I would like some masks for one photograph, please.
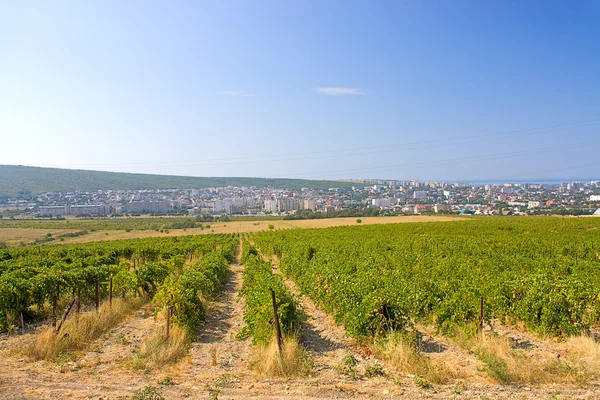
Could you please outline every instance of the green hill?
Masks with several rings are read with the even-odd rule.
[[[140,189],[171,189],[202,188],[224,186],[257,186],[261,187],[269,185],[279,188],[298,189],[305,187],[315,189],[325,189],[333,187],[351,187],[352,183],[335,181],[272,178],[228,177],[198,177],[129,173],[33,167],[25,166],[0,165],[0,198],[29,198],[35,195],[48,192],[71,191],[76,191]]]

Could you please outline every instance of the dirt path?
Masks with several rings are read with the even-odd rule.
[[[190,350],[191,366],[181,365],[184,370],[182,376],[194,380],[198,378],[205,380],[217,379],[226,374],[234,374],[239,377],[249,376],[248,365],[251,355],[252,348],[250,339],[242,340],[237,340],[236,336],[244,326],[243,317],[243,300],[238,297],[243,281],[242,266],[236,264],[231,266],[230,280],[225,284],[215,300],[207,311],[207,320],[199,328],[197,332],[198,339],[192,345]]]
[[[367,365],[376,361],[374,357],[366,355],[354,346],[354,340],[347,336],[344,328],[336,324],[331,316],[317,307],[311,299],[303,295],[292,280],[284,278],[284,282],[291,292],[298,300],[307,317],[301,328],[301,342],[310,353],[313,360],[313,374],[317,376],[322,375],[333,377],[339,377],[339,369],[344,358],[349,355],[353,356],[359,363],[356,368],[362,373]],[[273,272],[280,273],[276,265]]]

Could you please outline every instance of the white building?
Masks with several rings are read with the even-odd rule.
[[[213,204],[213,213],[216,214],[224,213],[229,214],[231,213],[232,203],[231,201],[227,200],[215,200]]]
[[[67,204],[66,206],[39,206],[39,214],[42,216],[51,216],[72,215],[76,216],[87,215],[106,215],[110,213],[110,207],[103,205],[71,205]]]
[[[57,216],[66,215],[66,207],[64,206],[40,206],[39,209],[39,214],[42,216]]]
[[[413,199],[419,200],[423,200],[427,199],[427,192],[425,191],[415,191],[413,194]]]
[[[391,204],[391,202],[389,198],[375,198],[377,199],[372,199],[372,205],[376,207],[389,207]]]
[[[536,208],[541,208],[543,205],[543,203],[539,201],[529,201],[527,205],[527,206],[529,209]]]
[[[444,204],[435,204],[434,207],[434,212],[437,213],[450,211],[450,207],[448,205]]]
[[[233,206],[238,207],[252,207],[254,204],[254,199],[250,197],[238,197],[240,198],[235,198],[231,199],[231,202]]]
[[[528,206],[528,202],[520,201],[509,201],[506,203],[510,206],[515,207],[524,207]]]
[[[591,195],[589,199],[589,201],[600,201],[600,195]]]
[[[305,199],[300,201],[300,208],[303,209],[308,209],[314,212],[316,211],[316,201],[313,199]]]
[[[412,206],[405,206],[401,209],[403,213],[409,214],[414,213],[414,207]]]
[[[69,215],[79,216],[80,215],[106,215],[110,213],[110,209],[108,206],[100,205],[75,205],[71,206],[68,206]]]
[[[170,212],[172,207],[171,202],[167,201],[131,201],[123,206],[121,210],[122,212],[131,213],[148,213],[146,212],[154,213],[166,213]]]
[[[277,213],[278,212],[277,201],[278,200],[272,199],[268,199],[264,201],[264,208],[265,212]]]
[[[280,212],[287,211],[297,210],[300,209],[300,205],[298,200],[293,198],[282,198],[277,201],[278,208]]]

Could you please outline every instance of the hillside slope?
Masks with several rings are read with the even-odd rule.
[[[326,189],[332,187],[348,187],[353,185],[345,182],[293,179],[269,178],[231,177],[195,177],[96,171],[5,165],[0,165],[0,197],[16,197],[25,198],[42,193],[64,191],[77,191],[135,189],[172,189],[201,188],[223,186],[264,186],[269,185],[280,188],[297,189],[304,187],[315,189]]]

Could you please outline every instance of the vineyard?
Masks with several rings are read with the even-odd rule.
[[[293,279],[305,293],[343,324],[350,334],[358,338],[365,338],[393,330],[399,330],[418,321],[433,321],[441,332],[449,332],[456,327],[472,330],[479,321],[479,298],[485,298],[484,321],[496,319],[506,323],[522,321],[532,333],[562,337],[587,332],[599,324],[600,310],[600,221],[593,219],[484,219],[475,221],[459,221],[452,223],[411,224],[259,233],[254,238],[262,251],[279,259],[283,273]]]
[[[44,313],[48,305],[52,307],[53,325],[57,323],[58,304],[67,301],[77,304],[77,309],[94,302],[97,309],[101,299],[116,293],[123,297],[130,295],[151,297],[159,307],[172,306],[174,311],[174,322],[190,327],[203,318],[204,312],[201,303],[197,300],[199,292],[209,297],[225,277],[227,264],[232,261],[238,239],[233,235],[205,236],[168,238],[140,239],[55,247],[29,247],[0,250],[0,328],[14,330],[20,321],[33,319]]]
[[[457,388],[475,387],[472,398],[479,398],[499,384],[540,385],[527,399],[548,396],[547,384],[571,385],[571,394],[576,397],[600,379],[600,346],[597,341],[600,325],[600,219],[583,218],[474,218],[447,222],[358,225],[317,229],[273,229],[252,233],[162,237],[70,244],[25,246],[0,249],[0,357],[7,357],[9,367],[0,374],[0,393],[16,394],[7,383],[17,379],[21,385],[33,385],[43,377],[48,388],[63,375],[83,382],[75,398],[87,398],[89,387],[108,390],[119,399],[165,393],[171,398],[188,398],[201,384],[211,399],[226,389],[232,398],[246,398],[247,390],[256,390],[256,398],[324,398],[387,397],[379,392],[383,384],[388,393],[402,395],[409,386],[415,398],[427,390],[443,399],[456,395]],[[42,387],[29,398],[63,396],[62,388],[48,395]],[[140,396],[130,396],[132,378]],[[521,392],[516,385],[502,399]],[[97,380],[105,374],[111,381]]]

